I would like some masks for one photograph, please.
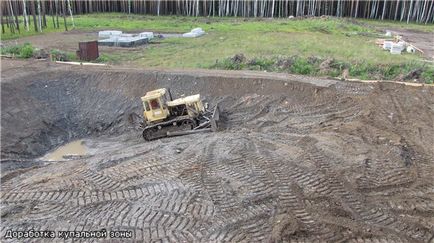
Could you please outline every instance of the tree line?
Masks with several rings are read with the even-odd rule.
[[[106,12],[120,12],[132,14],[169,15],[223,17],[225,16],[246,17],[277,18],[330,15],[328,16],[362,18],[424,23],[434,23],[434,0],[1,0],[1,18],[2,32],[5,33],[5,26],[12,31],[21,31],[20,24],[29,31],[29,16],[32,16],[35,31],[40,31],[47,26],[47,15],[53,19],[54,28],[59,28],[59,15],[63,20],[64,27],[67,31],[67,18],[73,23],[73,14],[101,13]]]
[[[66,31],[68,30],[67,21],[67,15],[69,14],[74,27],[73,16],[73,4],[72,0],[0,0],[1,7],[0,16],[2,33],[5,33],[7,27],[12,33],[18,32],[18,33],[24,30],[29,32],[31,24],[36,32],[42,32],[43,28],[47,28],[47,18],[52,18],[52,23],[54,28],[60,28],[59,17],[63,20],[63,25]]]

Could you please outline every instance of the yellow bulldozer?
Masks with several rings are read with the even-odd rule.
[[[208,105],[202,102],[199,94],[184,97],[173,100],[169,89],[162,88],[147,92],[141,99],[144,111],[143,112],[144,121],[141,125],[143,129],[143,138],[148,141],[164,137],[177,136],[201,132],[213,131],[213,132],[217,131],[220,112],[217,104],[210,112],[208,109]]]

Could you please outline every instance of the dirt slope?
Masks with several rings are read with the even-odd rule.
[[[410,87],[394,84],[363,84],[338,82],[327,80],[297,80],[295,76],[269,76],[252,73],[201,73],[104,69],[93,68],[49,67],[29,75],[5,76],[2,84],[2,173],[1,196],[2,219],[1,232],[3,242],[6,230],[44,230],[132,230],[134,240],[148,241],[223,242],[293,241],[366,242],[374,241],[401,242],[431,242],[434,235],[434,149],[434,89],[430,87]],[[200,93],[211,103],[220,102],[224,112],[224,123],[222,132],[162,139],[148,144],[140,139],[140,133],[128,119],[131,113],[141,113],[139,96],[145,91],[158,87],[170,87],[176,96]],[[89,156],[62,162],[45,162],[35,159],[52,148],[73,138],[84,138],[91,152]]]

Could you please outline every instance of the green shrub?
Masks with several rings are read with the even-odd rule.
[[[383,72],[384,76],[384,78],[388,80],[392,80],[398,77],[402,72],[402,65],[393,65],[391,66],[387,66],[385,67]]]
[[[96,62],[101,63],[105,63],[109,62],[110,58],[106,55],[102,54],[96,59]]]
[[[427,71],[422,72],[421,76],[423,81],[427,84],[433,84],[434,82],[434,68],[430,68],[426,70]]]
[[[368,64],[364,63],[356,63],[352,65],[351,66],[349,70],[349,75],[352,77],[357,77],[361,79],[369,79],[369,72],[370,68]]]
[[[269,71],[273,70],[274,61],[270,60],[272,59],[260,58],[254,58],[247,63],[249,69],[256,70],[265,70]]]
[[[219,61],[217,60],[215,65],[212,66],[212,68],[228,70],[241,70],[244,66],[244,64],[242,63],[235,62],[231,59],[233,58],[226,58],[222,60],[224,61]]]
[[[70,60],[68,58],[68,54],[65,52],[61,51],[57,49],[53,49],[50,51],[51,57],[52,55],[53,60],[58,61],[66,61]]]
[[[66,55],[66,59],[69,61],[74,61],[78,60],[77,55],[76,53],[71,52],[67,52]]]
[[[19,56],[23,58],[28,58],[32,57],[34,52],[34,48],[31,44],[27,43],[23,45],[20,50]]]
[[[4,47],[1,48],[1,53],[4,54],[14,55],[23,58],[29,58],[33,56],[34,48],[30,43],[26,43],[22,45],[16,45]]]
[[[305,75],[314,73],[314,69],[313,65],[309,63],[306,59],[301,58],[297,58],[293,64],[290,69],[291,71],[292,72],[298,74],[303,74]]]
[[[375,79],[398,80],[411,81],[415,79],[429,84],[434,83],[434,68],[415,62],[410,62],[403,64],[377,65],[365,62],[360,63],[356,62],[351,63],[337,60],[334,60],[328,64],[321,66],[325,59],[318,57],[312,57],[289,56],[291,57],[280,56],[268,58],[265,57],[248,59],[243,56],[241,59],[239,54],[231,58],[226,58],[221,61],[217,60],[215,64],[210,67],[212,68],[230,70],[238,70],[242,69],[274,71],[281,72],[287,72],[306,75],[322,75],[334,77],[340,77],[346,69],[348,72],[348,77],[362,79]]]
[[[1,54],[5,54],[18,55],[20,54],[20,45],[14,45],[16,46],[12,46],[2,47],[1,50]]]

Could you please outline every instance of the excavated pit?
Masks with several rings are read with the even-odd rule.
[[[431,242],[434,235],[434,151],[434,89],[430,87],[415,87],[386,83],[368,84],[253,73],[193,72],[181,71],[177,72],[76,68],[49,68],[5,79],[2,83],[2,132],[1,136],[2,172],[1,196],[2,222],[1,229],[2,241],[20,241],[16,239],[5,239],[5,231],[12,230],[129,230],[136,241],[184,241],[188,242],[257,241],[378,241]],[[140,97],[145,91],[168,86],[175,97],[199,93],[211,104],[219,103],[223,111],[222,131],[216,133],[205,133],[143,142],[133,114],[141,114]],[[63,144],[81,138],[88,151],[84,155],[68,156],[62,161],[48,161],[44,155]]]

